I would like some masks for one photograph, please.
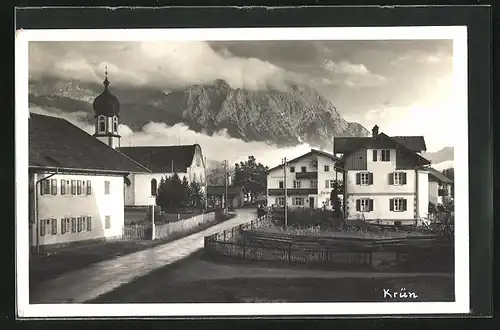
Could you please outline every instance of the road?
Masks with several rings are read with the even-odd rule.
[[[102,262],[94,264],[87,268],[64,274],[57,278],[40,284],[30,299],[30,303],[34,304],[45,303],[82,303],[109,292],[137,278],[148,274],[157,269],[182,259],[203,248],[204,237],[212,234],[252,220],[257,217],[255,209],[241,209],[236,211],[236,217],[184,238],[148,249]]]

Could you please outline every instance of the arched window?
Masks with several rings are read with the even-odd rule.
[[[113,130],[116,134],[118,131],[118,119],[115,115],[113,118]]]
[[[158,184],[157,186],[157,181],[156,179],[152,179],[151,182],[151,194],[152,196],[156,196],[157,194]]]
[[[105,132],[106,130],[106,122],[105,124],[106,118],[103,116],[99,116],[98,119],[98,132]]]

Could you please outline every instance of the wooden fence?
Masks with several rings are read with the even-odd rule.
[[[349,237],[330,237],[300,236],[281,233],[269,233],[256,231],[260,225],[271,221],[265,216],[248,223],[205,237],[204,247],[208,255],[229,257],[250,260],[288,262],[286,263],[328,264],[333,265],[337,264],[363,266],[370,266],[372,262],[372,254],[376,252],[393,252],[399,261],[399,254],[434,253],[445,251],[453,254],[453,246],[446,240],[434,237],[418,237],[377,239],[371,238]]]
[[[216,212],[211,212],[209,213],[201,214],[190,218],[173,222],[163,224],[155,225],[155,239],[165,238],[175,234],[176,235],[188,232],[196,228],[197,227],[216,220]],[[151,223],[144,223],[142,224],[137,224],[129,225],[125,224],[123,229],[122,240],[151,240],[153,227]]]

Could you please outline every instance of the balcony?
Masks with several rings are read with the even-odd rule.
[[[317,188],[287,188],[287,194],[288,196],[299,195],[304,195],[317,194],[318,192]],[[268,189],[268,194],[271,196],[283,196],[284,194],[284,189],[280,188],[276,189]]]
[[[318,175],[318,172],[296,172],[296,179],[317,179]]]

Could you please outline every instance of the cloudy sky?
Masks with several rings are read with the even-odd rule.
[[[388,135],[424,135],[430,152],[454,144],[454,137],[460,131],[451,125],[442,125],[453,119],[452,98],[452,40],[409,40],[405,41],[271,41],[159,42],[31,42],[29,52],[29,73],[32,78],[42,75],[100,83],[103,77],[104,66],[106,65],[113,85],[125,84],[166,90],[187,85],[211,81],[220,78],[225,79],[232,87],[251,89],[281,88],[291,82],[311,85],[335,104],[340,114],[350,121],[357,121],[369,129],[376,124]]]

